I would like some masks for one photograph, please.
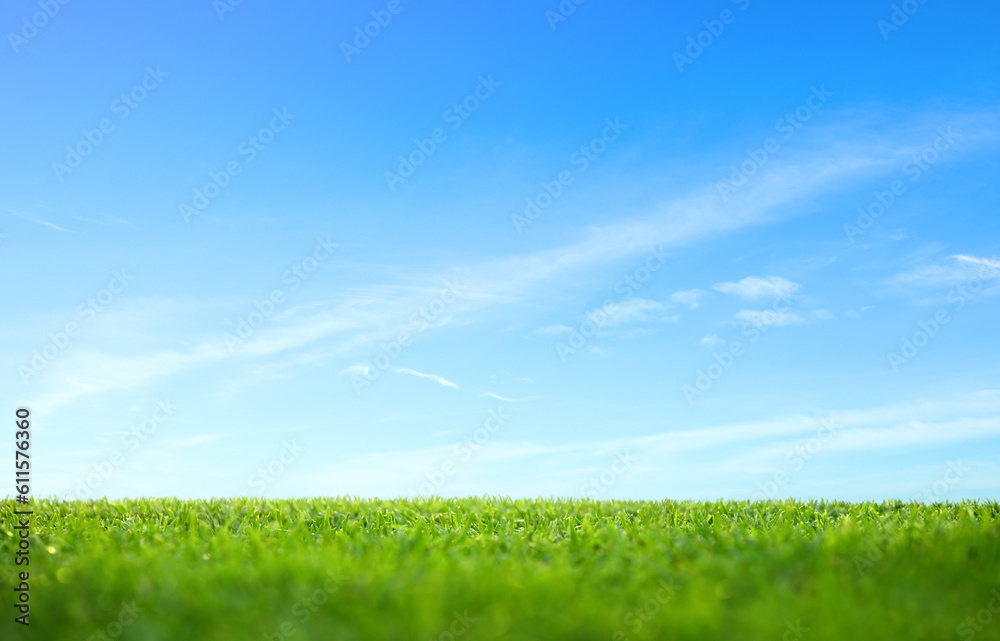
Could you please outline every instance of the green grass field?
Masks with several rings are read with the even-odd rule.
[[[11,520],[12,502],[0,504],[0,563],[5,581],[0,639],[250,640],[359,640],[598,639],[603,641],[641,639],[899,640],[1000,639],[1000,613],[989,612],[1000,592],[1000,506],[996,502],[955,504],[799,502],[606,502],[486,499],[406,501],[330,499],[276,501],[239,499],[206,501],[138,500],[111,502],[36,501],[31,542],[31,628],[14,624],[14,557],[18,542]]]

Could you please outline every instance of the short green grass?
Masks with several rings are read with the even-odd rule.
[[[483,499],[451,500],[140,500],[83,502],[37,501],[32,538],[30,630],[12,623],[15,537],[11,523],[12,502],[0,502],[0,566],[3,570],[1,638],[58,641],[97,639],[152,640],[364,640],[593,639],[602,641],[652,639],[889,640],[1000,639],[1000,620],[967,628],[966,618],[986,610],[1000,584],[1000,505],[994,502],[924,505],[919,503],[590,501]]]

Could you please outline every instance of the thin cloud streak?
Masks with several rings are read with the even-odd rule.
[[[484,391],[480,396],[490,397],[501,401],[515,403],[531,400],[538,398],[537,396],[530,396],[522,398],[510,398],[504,397],[489,391]]]
[[[732,232],[745,227],[771,223],[793,215],[787,206],[816,196],[846,181],[869,178],[890,170],[921,144],[929,131],[943,123],[963,122],[984,129],[965,138],[966,146],[997,142],[996,118],[991,114],[962,114],[952,117],[939,116],[912,121],[908,127],[895,128],[892,139],[878,134],[858,135],[846,142],[834,133],[843,123],[830,128],[818,147],[782,163],[776,162],[754,177],[753,181],[723,201],[712,184],[689,196],[673,200],[652,215],[591,227],[577,242],[527,254],[488,261],[444,274],[439,282],[456,275],[471,284],[459,300],[430,327],[473,321],[474,313],[490,306],[513,303],[536,295],[538,288],[566,275],[660,248],[671,248]],[[247,344],[243,358],[273,357],[289,350],[300,349],[336,334],[354,331],[335,346],[313,347],[317,360],[339,357],[353,349],[390,338],[425,301],[431,287],[419,290],[385,286],[368,290],[380,294],[333,303],[333,310],[318,313],[313,317],[284,319],[285,325],[258,331],[259,338]],[[129,388],[200,365],[233,357],[214,338],[184,353],[168,352],[119,358],[91,352],[87,359],[67,357],[58,375],[49,377],[52,392],[42,400],[55,404],[66,403],[82,395]],[[90,376],[96,369],[108,377]]]
[[[902,448],[933,449],[1000,435],[1000,391],[991,390],[944,400],[839,412],[815,416],[780,416],[767,420],[651,435],[555,445],[522,441],[494,441],[477,453],[475,469],[464,470],[455,480],[452,494],[520,493],[512,484],[523,484],[530,495],[565,495],[565,485],[556,481],[589,461],[599,466],[619,451],[628,451],[642,461],[659,461],[658,465],[648,464],[633,474],[638,480],[661,488],[665,496],[687,496],[688,488],[728,487],[753,491],[760,475],[785,467],[784,459],[796,445],[804,445],[825,429],[822,456],[836,461],[866,453],[895,452]],[[404,496],[423,480],[423,474],[453,453],[449,445],[409,450],[370,452],[349,457],[308,478],[308,487],[323,487],[336,494],[350,493]],[[894,488],[868,486],[867,494],[893,494]],[[717,464],[707,467],[701,458],[711,455]],[[525,464],[512,480],[511,465]],[[727,452],[720,454],[719,443],[727,443]]]
[[[421,372],[407,368],[394,367],[394,371],[398,373],[429,379],[434,381],[443,386],[459,389],[458,385],[440,376]]]

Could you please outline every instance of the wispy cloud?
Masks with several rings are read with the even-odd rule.
[[[961,262],[985,266],[994,271],[1000,270],[1000,260],[993,258],[982,258],[965,255],[957,255],[953,258]]]
[[[804,324],[806,320],[797,314],[790,312],[778,312],[770,310],[740,310],[735,315],[736,318],[749,324],[759,328],[768,327],[782,327],[790,325]]]
[[[36,214],[19,210],[8,209],[9,213],[24,220],[62,232],[73,233],[72,231],[64,228],[57,225],[40,219]]]
[[[663,313],[666,308],[662,303],[647,299],[633,297],[621,302],[594,310],[589,314],[596,315],[603,311],[607,325],[619,325],[634,322],[641,322],[653,319],[662,319],[666,318]]]
[[[809,145],[803,144],[767,165],[750,184],[723,201],[712,182],[679,197],[668,198],[650,213],[582,229],[577,239],[548,249],[488,260],[425,278],[425,286],[374,285],[360,293],[345,293],[340,299],[320,301],[315,308],[290,317],[272,319],[267,329],[261,327],[235,358],[277,358],[286,352],[310,346],[313,360],[338,358],[392,337],[420,307],[426,305],[443,278],[457,275],[470,284],[459,300],[428,325],[433,328],[474,321],[483,309],[537,298],[564,278],[649,252],[651,247],[674,248],[753,226],[772,223],[794,215],[788,205],[816,197],[851,180],[868,179],[894,169],[926,144],[928,133],[941,124],[962,123],[967,148],[997,144],[999,128],[993,113],[951,114],[934,113],[879,131],[860,121],[841,121],[828,130],[810,132]],[[134,387],[196,366],[232,358],[214,335],[188,338],[188,350],[114,356],[90,350],[83,360],[83,349],[60,360],[59,366],[46,372],[50,398],[64,403],[81,395]],[[777,276],[719,284],[715,289],[751,299],[793,291],[799,286]],[[677,317],[639,301],[623,305],[616,322],[643,316],[676,321]],[[25,217],[63,232],[59,226]],[[842,135],[844,129],[853,132],[849,138]]]
[[[361,363],[344,368],[340,373],[342,374],[351,375],[357,375],[366,377],[371,373],[371,369],[368,365]]]
[[[693,310],[698,308],[701,300],[707,293],[699,289],[679,290],[670,296],[670,301],[676,304],[685,306]]]
[[[816,309],[812,310],[808,313],[808,317],[814,320],[821,321],[831,321],[835,320],[835,316],[829,311],[825,309]]]
[[[665,313],[670,307],[657,301],[637,297],[633,297],[622,301],[609,303],[601,307],[590,309],[584,317],[597,326],[599,335],[622,334],[617,328],[625,325],[653,321],[665,321],[674,322],[678,321],[678,316]],[[575,331],[572,327],[565,325],[551,325],[538,328],[535,333],[548,336],[564,334],[571,334]]]
[[[485,391],[481,393],[481,396],[490,397],[501,401],[514,403],[527,401],[531,400],[539,398],[535,396],[531,396],[520,398],[510,398],[504,397],[489,391]]]
[[[977,278],[992,280],[1000,276],[1000,260],[993,258],[986,258],[960,254],[951,256],[945,261],[923,266],[909,271],[898,274],[891,280],[892,284],[901,286],[922,287],[950,287]]]
[[[260,328],[253,337],[235,351],[230,351],[221,336],[210,338],[186,350],[167,349],[137,354],[110,353],[90,348],[77,349],[53,361],[40,377],[37,404],[50,408],[71,402],[80,397],[114,391],[138,388],[156,379],[213,363],[278,356],[312,342],[322,336],[360,327],[360,322],[346,315],[320,314],[310,317],[291,319],[283,325]],[[132,317],[128,308],[105,311],[100,323],[114,325],[118,317]],[[300,353],[292,358],[304,362]]]
[[[713,289],[722,293],[736,295],[743,299],[780,298],[787,299],[799,289],[800,285],[783,278],[775,276],[765,278],[757,277],[748,277],[736,282],[726,282],[714,284]]]
[[[541,335],[551,336],[566,333],[572,333],[574,329],[566,325],[551,325],[538,328],[535,332]]]
[[[421,372],[407,368],[401,368],[397,367],[393,369],[398,373],[425,378],[433,380],[443,386],[459,389],[458,385],[440,376]]]
[[[121,226],[132,227],[131,223],[127,220],[101,213],[96,217],[72,216],[73,219],[100,226]]]
[[[863,306],[856,310],[849,310],[845,312],[845,315],[851,318],[855,319],[859,318],[866,312],[874,308],[874,306],[871,305],[867,306]]]
[[[1000,436],[1000,392],[988,391],[945,399],[816,415],[785,415],[757,421],[733,423],[656,434],[553,445],[533,442],[496,440],[478,454],[476,470],[463,470],[448,487],[453,495],[479,495],[490,492],[517,495],[572,495],[580,486],[559,481],[570,471],[592,463],[598,466],[612,453],[626,449],[643,460],[663,462],[636,471],[637,487],[632,493],[662,496],[665,487],[675,498],[707,498],[724,494],[753,493],[760,474],[784,467],[792,449],[814,440],[824,429],[823,458],[838,463],[856,459],[858,455],[899,452],[901,448],[930,450]],[[425,472],[451,453],[450,446],[441,445],[417,450],[370,452],[344,458],[312,477],[302,479],[304,492],[310,487],[335,487],[339,492],[366,495],[403,496],[422,479]],[[892,479],[868,484],[856,492],[869,497],[901,494],[895,483],[901,480],[918,489],[926,480],[920,473],[897,470]],[[842,483],[825,490],[845,499],[846,486]],[[707,466],[705,456],[724,463]]]
[[[715,347],[725,342],[718,335],[714,334],[709,334],[700,339],[700,344],[710,349]]]

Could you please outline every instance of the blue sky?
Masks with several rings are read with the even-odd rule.
[[[366,2],[344,5],[206,1],[177,5],[12,2],[4,10],[0,249],[4,298],[2,406],[33,411],[34,493],[72,498],[138,496],[482,495],[659,498],[994,498],[1000,488],[1000,367],[998,363],[1000,56],[995,3],[848,2],[826,5],[744,0],[697,4],[525,1],[473,3]]]

